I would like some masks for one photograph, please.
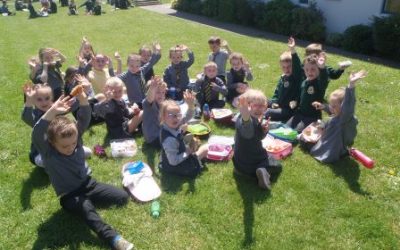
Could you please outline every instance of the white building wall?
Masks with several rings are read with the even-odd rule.
[[[362,24],[370,24],[372,16],[376,15],[378,16],[382,14],[382,9],[384,0],[315,0],[317,7],[322,10],[326,21],[327,30],[329,33],[333,32],[337,32],[341,33],[348,27],[353,25]],[[299,4],[299,0],[291,0],[294,4]]]

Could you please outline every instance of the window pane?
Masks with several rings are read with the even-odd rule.
[[[393,13],[400,13],[400,0],[386,0],[385,7],[384,11],[386,12]]]

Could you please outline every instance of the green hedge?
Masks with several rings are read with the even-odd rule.
[[[343,48],[347,50],[359,53],[370,54],[374,53],[372,34],[372,28],[369,26],[359,24],[361,25],[357,25],[351,26],[345,30],[344,34],[343,43]]]
[[[400,14],[386,17],[374,17],[373,21],[372,30],[373,35],[374,47],[378,54],[395,60],[400,61]]]

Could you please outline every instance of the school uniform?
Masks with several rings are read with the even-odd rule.
[[[228,91],[225,85],[222,80],[217,77],[211,79],[204,75],[201,79],[197,80],[196,84],[199,88],[200,91],[196,96],[197,99],[201,108],[203,107],[206,102],[209,105],[210,109],[215,108],[223,108],[225,104],[225,101],[219,99],[219,94],[221,94],[225,97],[227,95]],[[212,87],[211,85],[212,81],[218,85],[216,87]]]
[[[218,72],[217,75],[225,84],[226,80],[226,64],[229,57],[229,53],[225,50],[220,49],[219,51],[210,53],[208,59],[209,62],[214,62],[217,64],[217,68]]]
[[[292,101],[298,101],[300,93],[300,88],[302,73],[301,63],[297,53],[292,53],[292,73],[290,76],[282,75],[279,80],[270,103],[268,104],[269,108],[266,113],[266,118],[269,118],[273,121],[281,121],[286,122],[294,113],[289,104]],[[272,104],[278,104],[280,108],[272,109]]]
[[[247,81],[251,81],[253,80],[253,76],[251,72],[247,72],[243,69],[241,69],[237,71],[232,68],[226,73],[227,79],[227,89],[228,87],[227,101],[231,101],[236,97],[240,95],[241,94],[236,91],[237,86],[238,88],[238,83],[242,83],[248,85]]]
[[[345,94],[343,102],[341,106],[341,110],[340,114],[329,119],[325,124],[323,133],[319,141],[311,148],[310,153],[313,157],[322,162],[327,163],[331,163],[337,161],[342,157],[348,155],[348,147],[352,145],[357,134],[357,127],[358,121],[354,114],[356,101],[355,94],[355,88],[346,87]]]
[[[188,68],[194,63],[194,55],[191,50],[188,54],[188,61],[182,61],[177,64],[171,64],[166,68],[164,72],[163,79],[167,84],[168,89],[173,87],[176,91],[175,96],[171,96],[168,92],[167,97],[172,99],[179,100],[183,100],[183,92],[188,88],[189,80]]]

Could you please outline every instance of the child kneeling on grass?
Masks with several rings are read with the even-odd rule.
[[[162,172],[164,172],[181,176],[195,177],[200,173],[203,168],[201,160],[207,156],[208,150],[208,144],[202,145],[196,152],[192,148],[185,145],[183,133],[185,132],[185,128],[181,125],[190,120],[194,113],[194,95],[188,91],[184,91],[184,99],[188,105],[188,111],[185,117],[182,120],[182,114],[180,108],[176,102],[172,100],[167,100],[163,102],[160,112],[160,120],[161,124],[160,141],[162,146],[161,157],[159,167]]]
[[[262,91],[250,89],[239,97],[239,104],[240,114],[236,122],[235,128],[236,126],[235,143],[233,161],[235,171],[243,174],[257,177],[259,187],[263,189],[271,189],[270,174],[280,172],[281,168],[280,164],[268,156],[266,149],[262,145],[262,141],[265,137],[269,129],[269,121],[263,122],[263,118],[267,107],[267,99]]]
[[[115,249],[132,249],[134,245],[121,237],[112,227],[105,223],[96,211],[93,203],[111,204],[124,205],[127,201],[129,196],[124,190],[105,184],[99,183],[87,174],[84,152],[82,145],[82,134],[89,124],[91,111],[86,95],[82,92],[78,96],[80,107],[78,111],[78,118],[76,123],[64,116],[61,116],[69,111],[74,100],[69,97],[61,96],[42,117],[33,128],[32,139],[34,145],[42,156],[45,169],[48,174],[53,187],[57,195],[60,199],[61,206],[67,211],[80,217],[85,220],[86,224],[102,239],[106,241]]]
[[[356,73],[352,73],[349,78],[349,84],[346,89],[341,88],[334,91],[330,94],[329,101],[329,105],[325,105],[314,101],[313,106],[320,110],[324,110],[330,114],[331,118],[325,123],[323,132],[321,137],[317,142],[313,141],[307,140],[307,135],[313,132],[311,131],[307,131],[310,127],[305,129],[300,138],[302,141],[302,145],[310,149],[310,154],[319,161],[326,163],[331,163],[337,161],[342,157],[348,155],[348,147],[352,145],[357,133],[356,127],[358,123],[357,119],[354,114],[356,100],[355,95],[355,86],[357,81],[363,78],[368,74],[363,70]]]

